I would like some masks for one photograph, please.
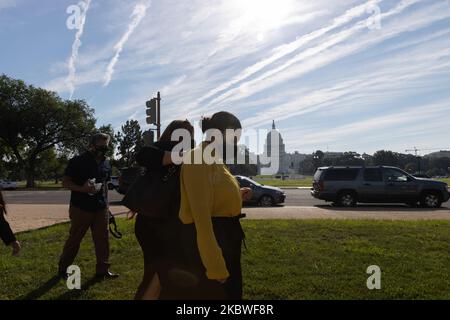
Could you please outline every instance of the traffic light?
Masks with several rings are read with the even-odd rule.
[[[146,120],[147,124],[156,124],[157,122],[157,105],[158,103],[156,98],[151,99],[151,100],[146,102],[147,109],[146,112],[147,116]]]
[[[143,137],[144,143],[146,146],[149,146],[153,144],[154,142],[154,132],[152,130],[148,130],[143,133]]]

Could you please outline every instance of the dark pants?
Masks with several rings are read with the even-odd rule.
[[[134,299],[142,299],[144,293],[150,285],[155,273],[158,275],[162,288],[160,298],[162,300],[174,300],[183,299],[191,290],[169,279],[169,271],[176,269],[185,270],[183,252],[180,233],[182,224],[178,217],[167,219],[159,219],[150,218],[138,214],[135,226],[135,234],[144,256],[144,272],[143,277]]]
[[[68,266],[72,265],[77,255],[81,243],[88,229],[91,229],[92,237],[95,246],[96,260],[97,258],[96,271],[98,273],[106,273],[109,268],[109,242],[108,219],[108,210],[106,209],[96,212],[91,212],[85,211],[73,206],[71,206],[69,210],[71,225],[69,236],[65,244],[59,263],[59,272],[66,272]]]
[[[242,300],[242,289],[243,283],[242,279],[241,258],[241,247],[245,236],[238,217],[230,218],[214,217],[212,220],[215,236],[219,246],[220,245],[227,269],[230,275],[226,282],[222,284],[215,280],[211,280],[206,277],[206,271],[201,260],[197,243],[196,229],[194,224],[184,225],[182,234],[183,240],[183,246],[192,271],[199,279],[198,287],[193,288],[189,299],[222,300]]]

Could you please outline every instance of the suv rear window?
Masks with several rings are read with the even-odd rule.
[[[351,181],[355,180],[359,172],[359,169],[330,169],[326,171],[324,178],[325,181]]]
[[[315,174],[313,179],[315,180],[313,181],[319,181],[321,176],[323,172],[323,170],[319,169],[318,169]]]

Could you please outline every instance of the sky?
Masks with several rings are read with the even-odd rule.
[[[384,149],[400,152],[416,147],[420,149],[450,149],[450,0],[342,0],[338,1],[274,0],[85,0],[81,3],[74,0],[0,0],[0,73],[55,91],[64,99],[84,99],[95,109],[98,125],[111,124],[117,130],[127,119],[136,119],[145,129],[145,102],[160,91],[162,98],[162,127],[175,119],[188,119],[195,123],[203,116],[222,110],[230,111],[241,119],[244,129],[269,130],[274,119],[289,152],[311,153],[315,150],[373,152]],[[253,152],[262,153],[263,139],[251,147]]]

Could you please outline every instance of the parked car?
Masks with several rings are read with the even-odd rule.
[[[125,195],[128,190],[128,189],[131,185],[143,171],[144,169],[140,167],[132,167],[130,168],[124,168],[120,170],[120,174],[118,178],[118,186],[117,190],[119,193]]]
[[[266,186],[259,183],[247,177],[243,176],[235,176],[242,188],[247,187],[252,189],[252,199],[244,204],[256,204],[262,207],[268,207],[277,205],[285,202],[286,195],[282,189],[276,187]]]
[[[111,176],[111,178],[109,182],[108,183],[108,189],[111,190],[118,190],[119,186],[119,177],[117,176]]]
[[[18,188],[18,183],[13,181],[7,180],[0,180],[0,189],[7,190],[14,190]]]
[[[439,208],[443,203],[448,201],[450,197],[447,184],[443,182],[427,179],[414,177],[396,167],[380,166],[378,167],[326,167],[318,168],[314,176],[311,194],[314,197],[323,200],[328,201],[340,206],[350,207],[355,206],[358,202],[363,203],[405,203],[415,207],[418,203],[426,207],[433,208]]]

